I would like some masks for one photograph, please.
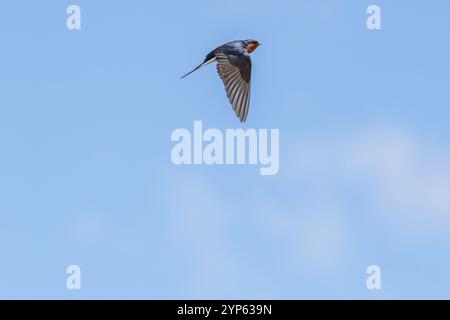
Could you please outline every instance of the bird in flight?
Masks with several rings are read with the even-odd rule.
[[[258,41],[250,39],[248,40],[241,40],[229,42],[217,48],[209,53],[205,58],[204,62],[188,73],[181,77],[181,80],[204,66],[217,61],[217,71],[224,83],[228,98],[237,116],[242,123],[246,121],[249,109],[250,99],[251,75],[252,64],[250,55],[260,44]]]

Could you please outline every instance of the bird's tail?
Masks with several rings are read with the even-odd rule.
[[[216,59],[216,57],[213,57],[213,58],[209,60],[204,62],[191,71],[181,77],[181,79],[183,79],[191,74],[204,66],[205,66],[215,61]]]

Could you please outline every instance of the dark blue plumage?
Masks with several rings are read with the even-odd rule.
[[[252,65],[250,55],[260,44],[258,41],[250,39],[248,40],[239,40],[229,42],[215,49],[208,54],[202,63],[193,70],[183,76],[182,79],[204,66],[217,60],[217,70],[224,83],[230,103],[233,107],[233,109],[242,122],[245,122],[248,114],[250,100],[251,70]]]

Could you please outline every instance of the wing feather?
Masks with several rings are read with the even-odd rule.
[[[250,100],[251,74],[251,60],[249,56],[241,55],[234,55],[219,53],[216,54],[217,66],[217,70],[224,84],[230,104],[231,104],[236,114],[240,119],[241,122],[245,122],[247,118]]]

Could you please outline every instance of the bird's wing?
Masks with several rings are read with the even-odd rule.
[[[236,114],[240,119],[241,122],[245,122],[248,114],[250,100],[251,78],[251,71],[252,65],[250,56],[244,55],[235,55],[220,53],[216,53],[217,66],[217,70],[225,86],[228,98]]]

